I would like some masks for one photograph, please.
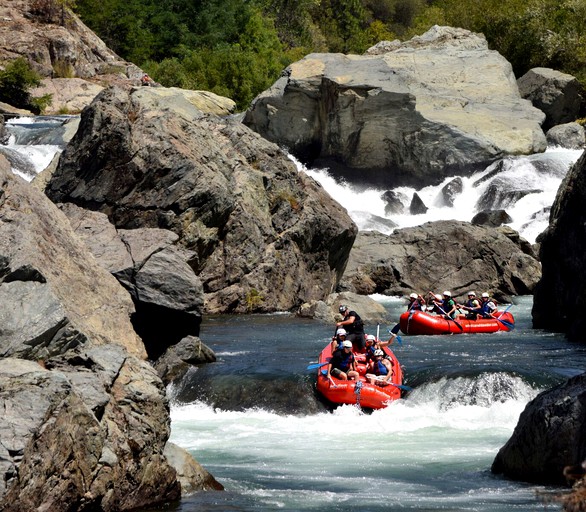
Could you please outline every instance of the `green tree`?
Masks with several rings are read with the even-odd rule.
[[[6,64],[4,70],[0,71],[0,100],[9,104],[15,107],[29,109],[38,114],[51,100],[51,95],[46,95],[40,98],[33,99],[30,93],[30,89],[39,85],[41,81],[41,77],[32,69],[26,59],[21,57]]]

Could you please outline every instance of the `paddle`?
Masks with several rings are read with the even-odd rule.
[[[459,323],[454,319],[452,319],[438,304],[438,309],[445,315],[446,319],[453,321],[459,328],[463,333],[464,330],[461,324]]]
[[[330,382],[332,387],[336,388],[338,387],[335,383],[331,377],[330,375],[328,378]],[[326,376],[327,374],[327,370],[323,370],[321,371],[322,375]]]
[[[388,333],[394,336],[397,341],[400,344],[398,345],[402,345],[402,341],[401,337],[397,334],[392,332],[392,330],[388,330]]]
[[[329,362],[326,362],[322,363],[314,363],[307,366],[307,370],[310,370],[317,369],[329,364]]]
[[[496,316],[492,315],[491,316],[510,330],[514,330],[515,326],[514,324],[510,322],[505,320],[501,320],[500,317],[506,313],[510,308],[513,304],[510,304],[503,312],[499,314],[499,317],[494,317]]]
[[[386,381],[383,380],[385,379],[378,378],[374,380],[385,382],[389,385],[391,385],[404,390],[407,391],[413,391],[413,388],[404,385],[396,384],[392,382]]]

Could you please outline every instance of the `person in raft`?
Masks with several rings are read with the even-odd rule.
[[[441,302],[434,301],[434,305],[435,304],[446,319],[450,319],[454,320],[456,315],[457,307],[455,302],[451,296],[451,292],[447,290],[443,292],[443,298]]]
[[[352,352],[352,342],[346,340],[342,342],[342,348],[334,353],[329,363],[327,371],[327,377],[329,380],[333,376],[341,380],[358,380],[359,375],[356,369],[356,365],[354,356]]]
[[[491,317],[497,311],[497,307],[495,301],[489,297],[491,296],[487,292],[483,292],[481,298],[480,314],[484,317]]]
[[[380,349],[375,349],[373,356],[373,360],[369,363],[365,377],[371,384],[375,384],[381,386],[386,386],[389,384],[389,380],[393,374],[392,365],[388,360],[384,358],[384,352]]]
[[[365,340],[364,325],[362,320],[358,314],[354,311],[349,309],[348,305],[339,305],[339,312],[343,315],[344,319],[336,324],[338,328],[343,327],[347,332],[346,339],[351,341],[356,352],[363,352],[365,347]]]
[[[458,305],[457,307],[465,310],[467,313],[463,315],[459,315],[458,318],[473,320],[477,319],[480,312],[481,303],[476,297],[475,291],[468,291],[468,298],[464,305]]]
[[[342,348],[342,342],[347,339],[346,338],[347,333],[345,329],[341,328],[338,328],[335,335],[332,339],[332,345],[331,349],[332,353],[341,348]]]
[[[429,299],[428,304],[429,304],[427,308],[428,312],[433,313],[440,315],[443,314],[440,310],[438,304],[441,304],[442,300],[442,295],[438,293],[439,294],[436,294],[430,291],[429,294]]]
[[[416,293],[411,293],[409,299],[409,303],[407,307],[407,311],[425,311],[426,305],[424,298],[420,295]]]
[[[370,334],[366,336],[366,358],[367,362],[374,359],[374,352],[379,349],[383,349],[381,348],[392,344],[397,336],[397,335],[391,332],[391,337],[387,341],[379,340],[374,336]],[[383,352],[383,356],[385,359],[389,359],[389,356]]]

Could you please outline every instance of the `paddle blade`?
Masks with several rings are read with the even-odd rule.
[[[307,370],[311,370],[320,368],[328,364],[327,362],[323,363],[314,363],[307,366]]]
[[[397,384],[390,382],[389,384],[399,388],[406,391],[413,391],[413,388],[409,387],[409,386]]]
[[[396,337],[396,339],[399,345],[403,345],[401,344],[403,343],[401,338],[398,334]]]
[[[497,320],[510,330],[514,330],[515,329],[515,325],[512,323],[505,320],[501,320],[499,319]]]

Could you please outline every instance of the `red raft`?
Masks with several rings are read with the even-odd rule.
[[[327,364],[332,355],[330,342],[319,355],[319,363],[327,363],[318,369],[317,382],[316,386],[318,391],[329,401],[335,404],[356,404],[365,409],[378,409],[385,408],[390,402],[401,398],[401,389],[403,377],[402,369],[396,357],[386,346],[381,349],[389,356],[393,371],[393,376],[390,383],[385,386],[371,384],[365,379],[366,367],[366,354],[353,352],[356,359],[358,372],[360,376],[359,381],[350,380],[346,381],[332,377],[328,380],[327,373]]]
[[[498,311],[494,313],[494,318],[482,318],[475,320],[464,319],[450,320],[446,319],[442,316],[419,311],[404,312],[400,317],[400,329],[404,334],[421,335],[456,334],[465,333],[491,333],[499,331],[511,331],[514,327],[514,319],[513,315],[507,312],[498,313]]]

